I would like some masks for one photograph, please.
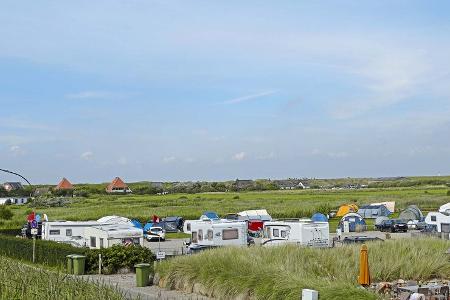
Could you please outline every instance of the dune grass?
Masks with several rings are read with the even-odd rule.
[[[358,287],[357,282],[359,246],[347,246],[330,249],[301,248],[292,245],[268,248],[257,247],[245,248],[224,248],[208,251],[188,257],[179,257],[164,262],[157,267],[164,285],[170,288],[179,288],[190,289],[196,282],[205,287],[207,294],[224,299],[232,299],[244,294],[256,299],[298,299],[302,288],[311,288],[319,291],[321,299],[379,299],[378,296]],[[395,240],[369,243],[369,262],[373,281],[390,281],[398,279],[424,280],[436,278],[450,278],[450,262],[445,252],[450,246],[448,241],[432,239],[420,239],[416,240]]]
[[[126,298],[120,292],[110,287],[96,283],[92,283],[50,270],[46,270],[33,267],[23,264],[17,261],[0,256],[0,299],[74,299],[97,300],[117,300]]]

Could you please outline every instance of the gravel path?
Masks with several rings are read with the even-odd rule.
[[[197,294],[184,293],[180,291],[168,290],[163,289],[157,286],[136,287],[135,276],[134,274],[117,274],[115,275],[86,275],[82,277],[88,280],[107,284],[117,288],[125,294],[126,299],[152,300],[156,299],[167,300],[175,299],[188,300],[207,300],[212,298],[205,297]]]

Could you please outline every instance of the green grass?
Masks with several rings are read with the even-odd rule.
[[[38,208],[38,212],[47,214],[51,220],[88,220],[97,219],[106,215],[119,215],[144,221],[149,220],[153,214],[164,216],[178,215],[188,219],[198,219],[202,212],[206,210],[212,210],[217,212],[221,215],[251,209],[265,208],[274,218],[285,218],[310,217],[315,211],[326,211],[337,208],[343,203],[355,203],[359,205],[375,202],[388,201],[396,201],[398,210],[411,204],[415,204],[425,211],[435,210],[441,205],[450,201],[446,188],[422,188],[400,188],[378,189],[348,190],[310,190],[228,193],[177,194],[161,195],[128,195],[124,196],[102,195],[95,195],[88,198],[75,198],[68,207]],[[14,215],[11,220],[0,220],[0,228],[19,228],[25,221],[26,214],[31,211],[30,207],[10,206]],[[240,199],[234,199],[237,194]]]
[[[279,247],[221,248],[186,257],[179,257],[163,262],[156,267],[162,279],[162,285],[172,289],[176,288],[190,291],[195,283],[200,283],[204,288],[206,294],[220,298],[231,299],[243,294],[251,296],[256,299],[299,299],[301,288],[310,288],[318,290],[321,299],[351,299],[355,300],[378,299],[376,295],[359,288],[357,284],[359,246],[345,246],[340,248],[322,249],[305,248],[290,245]],[[425,280],[437,278],[450,278],[450,261],[445,252],[450,246],[448,241],[433,239],[417,239],[415,240],[398,240],[368,243],[371,275],[374,281],[390,281],[398,279]]]
[[[74,299],[97,300],[117,300],[126,298],[121,293],[114,289],[104,285],[91,283],[56,272],[37,268],[23,264],[17,261],[0,256],[0,299]]]

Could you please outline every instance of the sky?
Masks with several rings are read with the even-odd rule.
[[[0,6],[0,167],[21,173],[33,183],[57,183],[63,176],[74,182],[108,182],[118,175],[127,181],[225,180],[255,178],[314,177],[319,178],[429,175],[450,174],[450,1],[212,1],[166,0],[28,1],[2,0]],[[11,176],[0,174],[0,181],[15,180]]]

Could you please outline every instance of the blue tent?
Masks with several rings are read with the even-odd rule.
[[[220,219],[217,213],[212,211],[205,211],[202,216],[201,219],[205,219],[206,218],[210,220],[216,220]]]
[[[344,233],[344,223],[348,223],[349,228],[349,232],[358,232],[365,231],[367,227],[365,220],[359,214],[355,213],[349,213],[342,217],[342,218],[339,223],[339,227]]]
[[[130,221],[132,222],[130,223],[132,223],[134,227],[141,229],[143,229],[143,227],[142,222],[141,224],[138,220],[134,219]]]
[[[316,213],[312,215],[311,220],[314,222],[328,222],[328,217],[321,213]]]

